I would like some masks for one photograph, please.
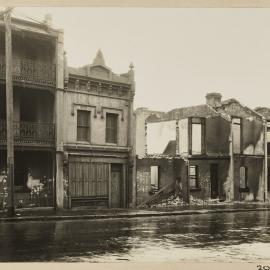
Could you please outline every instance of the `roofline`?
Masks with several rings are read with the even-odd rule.
[[[231,99],[227,100],[227,102],[228,101],[232,100],[230,101],[238,103],[241,107],[242,107],[249,110],[255,114],[259,117],[262,117],[260,118],[264,119],[264,116],[257,112],[253,109],[249,108],[251,107],[246,106],[241,103],[236,99]],[[226,100],[224,101],[221,103],[224,104],[222,103],[226,101]]]
[[[109,83],[107,84],[112,83],[113,83],[126,86],[131,86],[132,84],[133,83],[117,82],[119,81],[109,80],[103,79],[89,76],[77,74],[72,73],[68,72],[68,78],[70,78],[70,77],[74,79],[79,78],[77,79],[81,79],[87,81],[91,80],[100,82]]]
[[[45,35],[53,37],[56,37],[59,33],[63,33],[63,29],[56,29],[49,26],[44,23],[45,24],[41,23],[33,22],[28,20],[20,19],[22,18],[11,17],[11,27],[15,27],[20,29],[20,24],[21,26],[26,25],[31,26],[37,29],[38,30],[42,30],[46,32],[47,33],[41,33],[35,32],[35,33],[39,34],[44,36]],[[4,25],[4,18],[0,17],[0,25]],[[34,32],[28,29],[23,29],[23,28],[21,29],[27,32]],[[14,25],[17,21],[18,25]]]
[[[179,110],[183,109],[194,108],[201,106],[206,106],[208,108],[217,115],[221,116],[224,119],[230,122],[231,120],[231,118],[229,114],[223,113],[220,112],[216,110],[211,106],[207,104],[203,104],[199,105],[191,106],[176,108],[171,110],[165,113],[169,113],[175,110]],[[182,118],[180,119],[183,119],[188,118],[186,117]],[[224,116],[225,114],[227,117],[227,118]]]

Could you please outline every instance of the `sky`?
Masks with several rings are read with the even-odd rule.
[[[166,111],[176,108],[204,104],[206,92],[218,92],[222,94],[222,99],[235,98],[244,104],[253,108],[260,106],[270,107],[270,9],[264,8],[228,8],[224,9],[208,8],[95,8],[88,7],[26,8],[15,8],[14,13],[20,15],[26,15],[41,21],[48,12],[52,15],[53,27],[64,29],[64,46],[67,53],[68,65],[77,67],[92,63],[98,49],[102,50],[106,65],[112,69],[114,73],[124,73],[128,71],[130,62],[134,64],[136,87],[134,107],[148,107],[149,109]]]

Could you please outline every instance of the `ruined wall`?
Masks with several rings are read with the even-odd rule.
[[[219,199],[225,200],[228,196],[229,188],[229,160],[190,160],[189,165],[193,166],[197,165],[198,167],[198,171],[199,187],[198,189],[190,190],[190,195],[194,198],[196,199],[207,200],[211,198],[211,188],[210,169],[210,165],[213,164],[217,164],[218,166],[218,183]]]
[[[242,145],[244,154],[253,155],[263,155],[264,153],[264,131],[263,122],[257,119],[251,118],[253,117],[249,117],[247,118],[243,118],[242,121],[242,136],[243,140]]]
[[[206,126],[205,136],[206,148],[206,152],[208,155],[215,154],[225,155],[229,155],[229,143],[230,131],[231,127],[230,126],[230,122],[229,122],[220,116],[215,116],[211,117],[207,117],[205,122]]]
[[[142,159],[137,159],[137,205],[138,205],[152,196],[148,193],[151,189],[151,166],[160,166],[160,176],[159,189],[163,188],[167,184],[175,182],[176,177],[181,176],[182,180],[183,190],[183,195],[185,200],[187,200],[187,186],[186,169],[186,165],[184,160],[180,159],[169,159],[163,158],[159,159],[151,158],[146,158]]]
[[[221,110],[226,113],[233,117],[238,117],[242,119],[242,146],[243,154],[252,155],[263,155],[264,151],[263,136],[263,132],[264,130],[263,125],[262,118],[253,111],[235,101],[230,101],[223,105]]]
[[[145,121],[147,116],[147,112],[144,111],[146,110],[141,109],[137,109],[135,113],[136,125],[135,133],[136,131],[135,140],[135,152],[138,157],[141,158],[145,156],[145,147],[146,141],[145,132]]]
[[[270,120],[270,108],[264,107],[259,107],[255,108],[255,111],[264,116],[266,120]]]
[[[188,135],[188,118],[184,119],[179,120],[178,124],[179,130],[179,152],[180,154],[185,156],[188,155],[189,151],[188,142],[189,142]]]
[[[149,191],[151,190],[151,166],[160,166],[160,177],[159,188],[161,188],[170,183],[174,181],[174,166],[173,159],[164,159],[166,158],[160,159],[145,158],[141,159],[137,159],[137,194],[137,205],[144,201],[150,197]]]
[[[168,120],[178,119],[182,119],[190,117],[202,117],[215,116],[219,114],[210,106],[208,105],[196,105],[198,106],[193,106],[176,109],[173,110],[167,113],[167,115],[163,118],[166,118]]]
[[[189,188],[188,190],[189,184],[188,186],[187,170],[188,168],[187,163],[185,160],[181,159],[175,159],[174,162],[174,169],[175,179],[180,176],[181,177],[182,187],[182,196],[183,201],[188,202],[189,200]]]
[[[135,132],[135,150],[136,154],[139,158],[143,158],[145,156],[146,136],[145,137],[146,131],[146,127],[145,123],[147,119],[153,115],[157,118],[161,117],[162,114],[164,114],[163,112],[155,111],[148,110],[147,108],[137,108],[135,112],[136,125]]]
[[[263,162],[263,158],[241,157],[239,158],[235,158],[234,163],[234,194],[235,200],[243,200],[252,201],[256,199],[257,200],[263,200],[263,187],[264,187],[263,183],[264,179]],[[240,191],[240,167],[242,166],[247,168],[247,177],[248,189],[245,191]]]

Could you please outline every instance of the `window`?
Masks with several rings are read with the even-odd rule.
[[[151,166],[151,187],[154,188],[158,189],[159,187],[159,166]]]
[[[198,167],[197,165],[195,166],[189,166],[189,175],[190,185],[190,189],[197,189],[199,188],[198,177]]]
[[[241,128],[242,122],[240,118],[233,118],[232,121],[233,121],[232,124],[233,142],[233,149],[234,153],[241,153]]]
[[[240,189],[247,189],[248,187],[247,178],[248,172],[247,174],[248,170],[247,168],[242,166],[241,168],[240,166]]]
[[[90,128],[89,123],[90,113],[91,112],[87,111],[78,110],[77,113],[77,141],[89,141],[89,134]]]
[[[267,124],[267,155],[270,155],[270,122],[268,119]]]
[[[267,190],[269,193],[270,189],[270,167],[266,168],[268,169],[267,176]]]
[[[106,113],[106,142],[108,143],[112,143],[116,144],[117,142],[118,118],[118,114],[108,113]]]
[[[191,118],[191,137],[190,154],[201,154],[205,151],[203,151],[204,147],[204,119],[202,118]]]

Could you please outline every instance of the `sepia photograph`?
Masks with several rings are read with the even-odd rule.
[[[126,263],[128,268],[131,263],[255,263],[254,270],[270,270],[270,27],[270,8],[236,7],[96,6],[15,6],[0,5],[0,94],[0,263],[18,262],[88,263],[92,264]]]

